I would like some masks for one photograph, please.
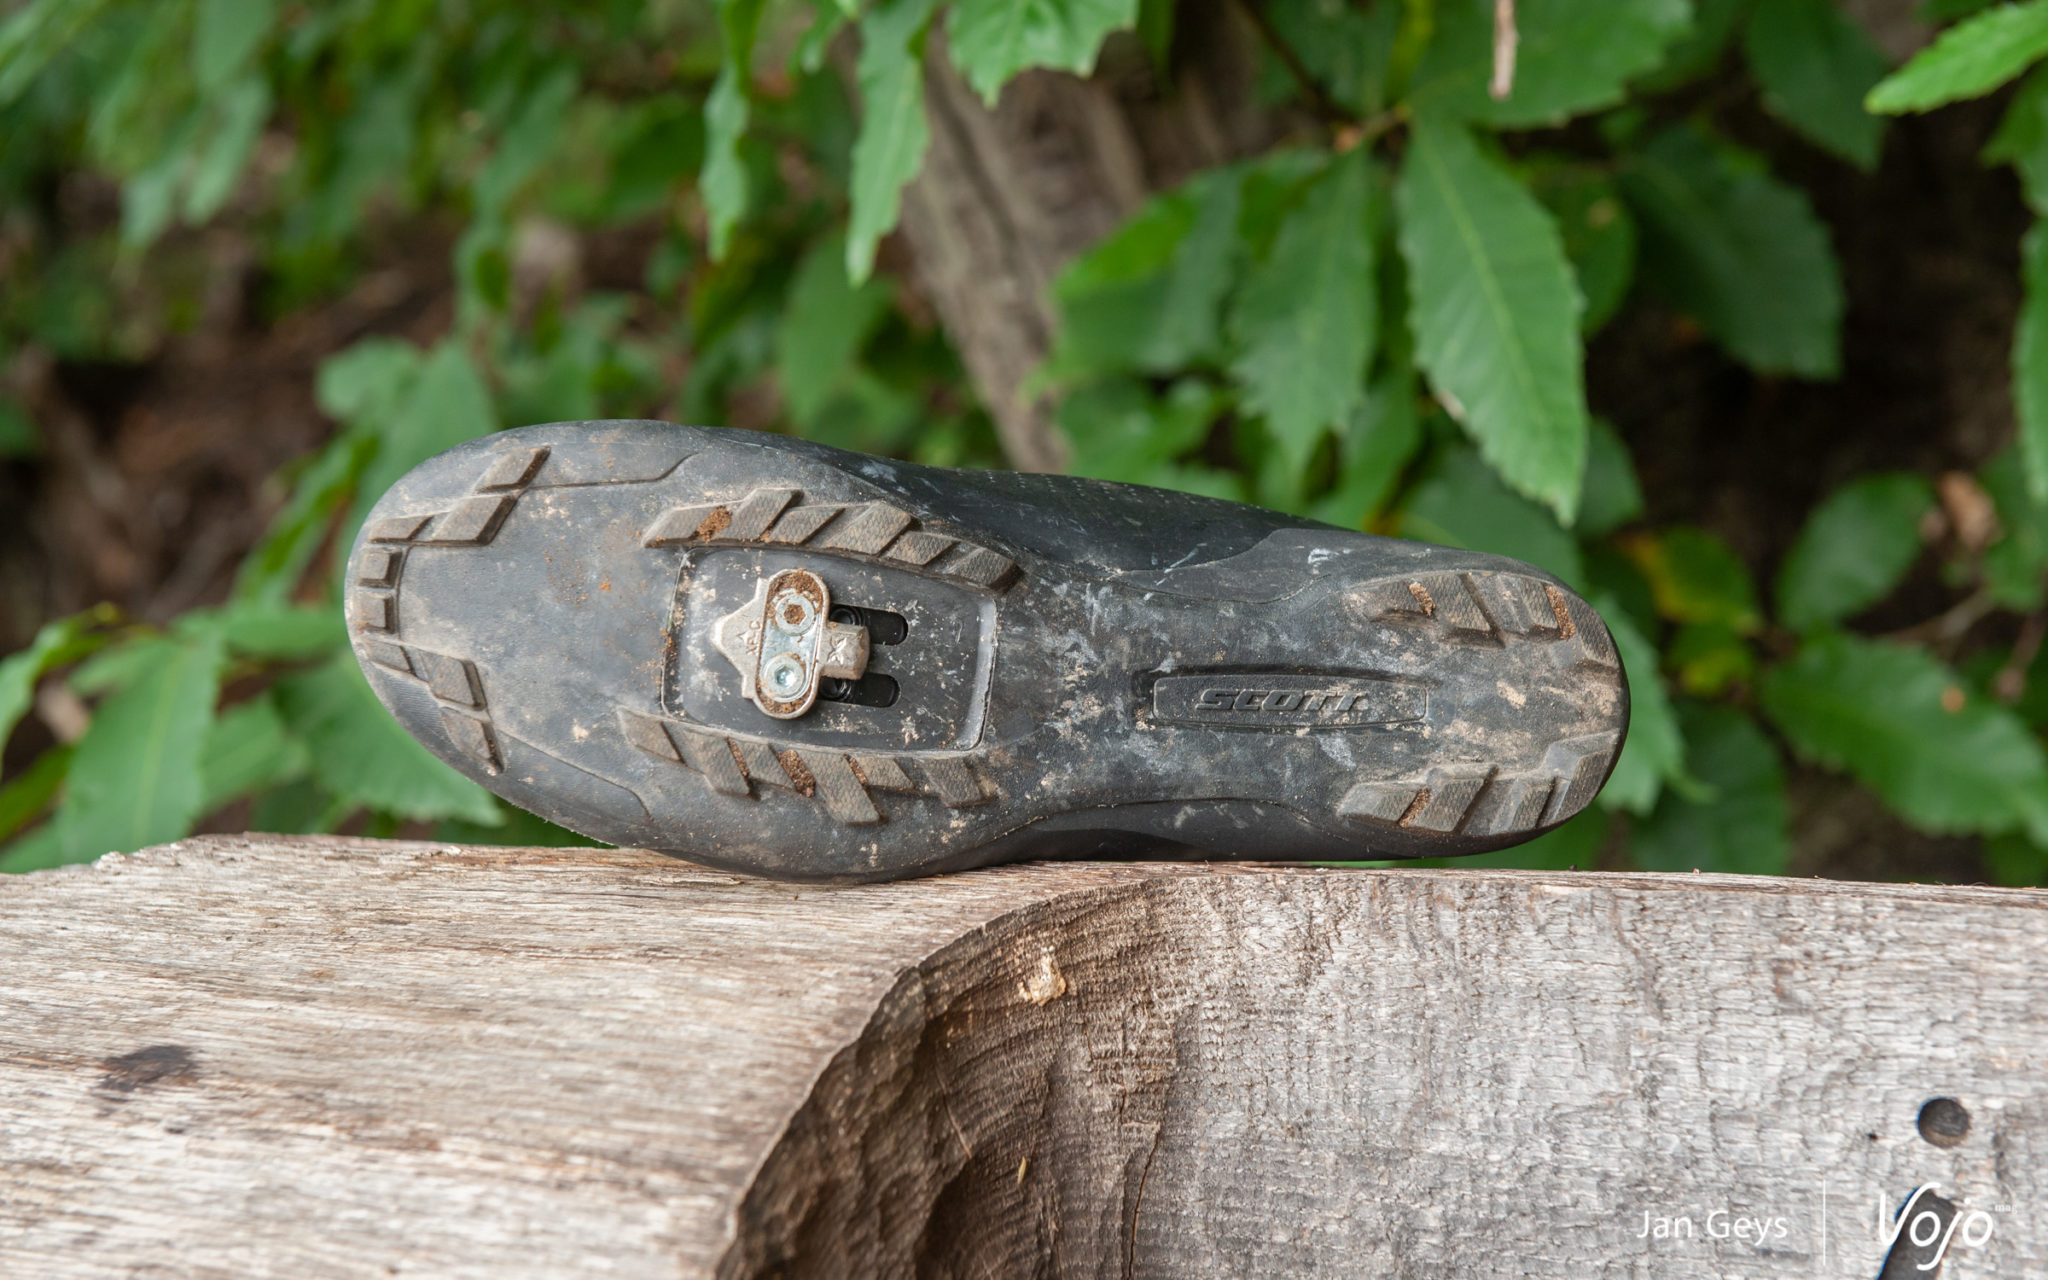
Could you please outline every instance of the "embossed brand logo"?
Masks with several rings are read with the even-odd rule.
[[[1344,728],[1411,722],[1425,718],[1428,692],[1420,685],[1378,678],[1334,678],[1314,675],[1219,673],[1161,677],[1153,687],[1153,717],[1163,721],[1249,727]]]

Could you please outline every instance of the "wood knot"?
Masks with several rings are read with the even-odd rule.
[[[1019,995],[1028,1002],[1041,1006],[1065,994],[1067,987],[1066,980],[1056,966],[1052,954],[1048,952],[1041,956],[1038,965],[1019,986]]]

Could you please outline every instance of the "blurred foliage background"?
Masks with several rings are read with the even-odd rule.
[[[0,871],[53,866],[207,830],[348,831],[524,843],[574,838],[500,804],[415,746],[367,692],[340,633],[336,569],[370,500],[419,459],[503,425],[638,416],[773,430],[941,465],[1046,467],[1254,501],[1340,524],[1532,559],[1590,595],[1614,625],[1636,699],[1629,746],[1599,805],[1551,836],[1484,862],[2036,883],[2047,875],[2048,253],[2047,0],[951,0],[591,0],[0,0],[0,647]]]

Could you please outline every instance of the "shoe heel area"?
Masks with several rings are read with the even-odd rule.
[[[1481,569],[1422,573],[1368,583],[1352,593],[1360,614],[1404,639],[1408,648],[1434,649],[1440,679],[1436,696],[1454,704],[1437,708],[1442,738],[1431,747],[1429,767],[1356,781],[1337,804],[1338,816],[1369,831],[1418,839],[1423,854],[1474,852],[1524,839],[1568,820],[1588,806],[1612,771],[1626,738],[1630,710],[1626,676],[1611,634],[1595,610],[1574,591],[1532,573]],[[1469,848],[1430,848],[1432,842]]]

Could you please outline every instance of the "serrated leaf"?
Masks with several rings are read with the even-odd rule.
[[[1771,113],[1823,147],[1867,171],[1876,167],[1885,121],[1863,109],[1863,99],[1888,70],[1889,62],[1860,26],[1829,0],[1768,0],[1753,8],[1744,41],[1747,60],[1763,91],[1764,104]]]
[[[1888,596],[1921,553],[1920,523],[1935,502],[1932,488],[1923,477],[1908,472],[1864,476],[1833,492],[1814,509],[1784,562],[1776,587],[1780,621],[1798,631],[1849,618]]]
[[[948,45],[952,61],[987,104],[994,107],[1003,83],[1027,68],[1046,67],[1086,76],[1092,73],[1099,46],[1111,31],[1132,26],[1137,18],[1138,0],[955,0],[947,22]]]
[[[1578,589],[1585,583],[1584,567],[1576,541],[1557,522],[1549,510],[1507,489],[1472,449],[1456,448],[1447,451],[1428,475],[1415,485],[1402,514],[1402,536],[1448,545],[1512,556],[1539,566]]]
[[[890,292],[883,283],[871,280],[857,287],[849,282],[844,268],[844,238],[834,234],[815,242],[799,263],[776,335],[776,372],[789,408],[798,424],[808,423],[820,410],[874,328],[890,308]]]
[[[1400,246],[1409,271],[1417,362],[1441,398],[1478,444],[1487,462],[1516,490],[1547,504],[1567,523],[1576,514],[1588,431],[1578,326],[1580,298],[1554,222],[1524,187],[1484,154],[1463,127],[1424,116],[1417,120],[1396,193]]]
[[[388,712],[367,684],[351,653],[345,652],[314,669],[280,680],[275,694],[286,724],[311,752],[313,776],[334,795],[381,812],[414,819],[458,818],[493,824],[499,812],[491,795],[421,746]]]
[[[1784,768],[1771,741],[1747,715],[1728,707],[1687,704],[1680,713],[1690,775],[1703,785],[1703,794],[1695,800],[1668,790],[1652,813],[1634,825],[1631,842],[1637,865],[1646,870],[1672,872],[1693,871],[1771,875],[1784,874],[1790,851],[1789,819]]]
[[[1372,173],[1361,149],[1338,158],[1309,188],[1280,226],[1268,257],[1253,266],[1230,311],[1229,329],[1239,350],[1230,367],[1247,410],[1264,418],[1290,473],[1298,476],[1325,434],[1348,421],[1363,392],[1364,375],[1376,341],[1378,321],[1374,275],[1379,218]]]
[[[924,104],[922,62],[926,31],[937,0],[885,0],[860,20],[862,43],[857,72],[863,115],[852,158],[851,209],[847,248],[847,268],[850,279],[863,282],[872,272],[876,245],[898,220],[902,189],[918,174],[930,137]]]
[[[1657,652],[1617,603],[1603,594],[1589,598],[1606,623],[1625,668],[1630,696],[1630,718],[1622,753],[1598,798],[1604,808],[1625,810],[1639,816],[1650,813],[1666,785],[1686,777],[1686,746],[1658,667]]]
[[[1754,631],[1761,622],[1754,583],[1747,567],[1722,538],[1700,528],[1682,525],[1625,539],[1624,548],[1652,589],[1658,613],[1678,623],[1722,623],[1744,634]]]
[[[2048,501],[2048,223],[2037,222],[2027,233],[2022,242],[2022,277],[2024,297],[2010,355],[2016,416],[2018,451],[2029,493],[2037,503]]]
[[[1924,650],[1834,632],[1810,639],[1793,659],[1766,672],[1759,685],[1760,703],[1802,759],[1853,774],[1905,819],[1930,832],[1997,832],[2025,825],[2039,831],[2048,785],[2048,761],[2037,741],[2015,714],[1968,691],[1962,679]]]
[[[1628,80],[1656,68],[1672,45],[1691,28],[1692,10],[1688,0],[1633,0],[1625,5],[1606,0],[1519,0],[1515,18],[1519,36],[1512,92],[1499,101],[1488,93],[1493,69],[1494,3],[1490,0],[1438,0],[1435,6],[1436,31],[1415,73],[1409,99],[1419,111],[1484,122],[1503,128],[1559,124],[1575,115],[1621,101]]]
[[[268,36],[275,16],[276,0],[197,0],[194,11],[191,58],[194,80],[201,93],[215,93],[237,75]]]
[[[89,728],[76,745],[55,822],[62,856],[66,861],[86,861],[111,851],[127,852],[182,837],[204,810],[199,751],[213,719],[222,654],[218,641],[202,639],[159,647],[159,657],[97,708]]]
[[[698,184],[709,216],[711,256],[716,260],[724,258],[733,231],[746,211],[749,197],[747,176],[737,149],[750,117],[750,90],[753,53],[765,0],[719,0],[717,9],[723,46],[720,70],[705,104],[705,154]]]
[[[1626,165],[1622,187],[1635,211],[1642,234],[1644,275],[1678,308],[1688,313],[1735,355],[1759,372],[1830,378],[1838,372],[1843,292],[1828,234],[1803,193],[1770,177],[1757,158],[1711,140],[1691,126],[1680,126],[1664,132]]]
[[[1921,111],[1955,100],[1979,96],[2018,75],[2048,51],[2048,0],[2030,0],[2026,3],[2000,5],[1968,19],[1951,28],[1871,90],[1866,99],[1867,110],[1890,114]]]

